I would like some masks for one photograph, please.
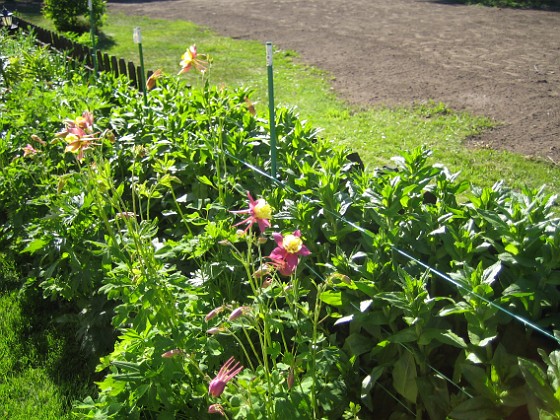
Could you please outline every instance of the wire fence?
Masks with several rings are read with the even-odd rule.
[[[540,327],[533,322],[522,317],[503,307],[454,280],[449,276],[432,267],[418,259],[409,253],[396,247],[390,247],[397,253],[410,261],[415,263],[421,266],[443,280],[452,284],[496,309],[516,321],[546,337],[553,340],[560,345],[560,337],[557,337],[552,333]],[[226,151],[222,151],[228,156],[276,184],[305,200],[313,201],[304,194],[293,189],[292,187],[273,177],[257,167],[239,159]],[[339,214],[332,211],[326,208],[322,208],[322,210],[346,225],[350,226],[366,236],[374,238],[376,234],[362,227],[357,223],[349,220]]]
[[[450,283],[477,298],[528,328],[552,340],[558,345],[560,345],[560,336],[556,336],[552,333],[540,327],[533,322],[522,317],[503,307],[454,280],[449,276],[423,262],[409,253],[394,246],[390,246],[393,251],[410,261],[421,266],[440,279]],[[266,179],[308,202],[312,202],[312,199],[279,180],[262,170],[240,159],[226,151],[222,152]],[[337,213],[323,207],[322,210],[337,220],[355,229],[359,232],[371,238],[375,237],[374,233],[358,225],[358,223],[351,221]],[[462,386],[433,366],[426,362],[426,366],[431,370],[439,377],[470,399],[475,397]],[[381,382],[376,382],[376,386],[378,386],[391,398],[395,401],[412,416],[416,415],[399,397],[384,386]],[[326,280],[315,269],[308,264],[304,264],[308,269],[321,280]],[[414,356],[416,354],[413,350],[403,343],[398,343],[403,349]],[[360,369],[366,377],[370,374],[361,368]]]

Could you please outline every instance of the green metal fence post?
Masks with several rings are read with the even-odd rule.
[[[266,60],[268,75],[268,85],[269,107],[270,133],[271,162],[271,176],[276,179],[277,169],[277,144],[275,121],[274,92],[273,74],[272,43],[267,41],[266,46]]]
[[[139,52],[140,63],[141,73],[141,79],[139,82],[143,85],[139,86],[139,87],[143,93],[144,105],[147,106],[147,99],[146,76],[143,55],[141,31],[139,27],[135,27],[133,34],[133,41],[138,44]]]
[[[93,11],[93,7],[92,0],[88,0],[88,6],[90,14],[90,30],[92,46],[92,60],[94,67],[94,74],[97,75],[98,71],[97,56],[96,52],[95,31],[95,20]]]

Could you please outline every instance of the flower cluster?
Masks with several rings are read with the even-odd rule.
[[[69,119],[65,121],[65,126],[63,130],[55,134],[55,137],[64,139],[67,144],[64,152],[70,152],[76,154],[79,161],[82,161],[84,157],[84,151],[96,144],[93,142],[99,139],[94,135],[93,124],[93,114],[85,110],[82,115],[73,120]]]
[[[275,267],[281,275],[288,276],[294,274],[299,263],[299,256],[307,256],[311,254],[308,248],[303,244],[300,231],[296,229],[293,233],[284,235],[276,232],[271,234],[277,245],[268,257],[271,261],[271,266]],[[256,223],[262,233],[271,226],[270,220],[272,216],[272,208],[263,198],[255,200],[248,191],[249,208],[244,210],[234,211],[231,213],[242,214],[249,214],[248,218],[234,225],[238,226],[242,224],[247,224],[246,232]],[[264,265],[254,274],[257,276],[262,276],[268,273],[269,265]]]

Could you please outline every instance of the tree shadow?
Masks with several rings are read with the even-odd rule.
[[[100,49],[107,50],[116,45],[115,38],[101,31],[98,33],[97,46]]]
[[[482,6],[529,10],[556,11],[560,11],[560,0],[416,0],[422,2],[427,2],[441,4],[454,6],[469,5],[473,5],[477,4]]]

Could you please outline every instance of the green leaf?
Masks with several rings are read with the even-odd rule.
[[[504,248],[506,252],[508,252],[513,255],[517,255],[519,254],[519,250],[517,246],[511,243],[507,245]]]
[[[422,345],[427,345],[434,339],[442,343],[450,345],[459,348],[466,348],[467,345],[463,339],[459,336],[450,330],[430,329],[425,329],[419,338],[418,343]]]
[[[402,330],[401,330],[395,334],[389,337],[388,340],[389,341],[393,343],[403,343],[415,341],[418,339],[415,327],[409,327],[409,328]]]
[[[540,400],[548,406],[554,407],[556,411],[560,411],[560,401],[556,400],[555,391],[548,382],[546,374],[536,362],[527,359],[519,358],[518,361],[519,366],[529,388],[535,395]]]
[[[320,300],[329,305],[334,306],[342,306],[342,293],[329,290],[325,291],[320,294]]]
[[[374,409],[371,395],[371,391],[377,381],[381,376],[385,368],[381,366],[377,366],[372,370],[370,374],[365,377],[362,381],[360,398],[361,398],[366,406],[372,411]]]
[[[418,394],[418,390],[416,380],[417,374],[415,361],[413,355],[408,352],[404,352],[400,359],[396,362],[392,373],[393,379],[393,386],[397,392],[411,402],[415,404]]]
[[[210,179],[205,175],[198,175],[197,178],[202,184],[212,187],[214,187],[214,186]]]
[[[456,406],[449,415],[449,418],[456,420],[493,420],[503,418],[502,414],[490,401],[483,397],[478,396],[467,400]]]
[[[353,315],[346,316],[339,319],[334,323],[334,325],[338,325],[351,322],[353,319],[354,315],[352,314]]]
[[[494,282],[502,267],[501,262],[499,261],[484,270],[482,275],[482,279],[483,283],[490,285]]]
[[[43,247],[49,243],[49,242],[41,238],[39,238],[32,241],[20,252],[25,253],[27,253],[25,252],[32,254],[43,248]]]
[[[354,333],[347,338],[345,342],[345,346],[348,346],[352,355],[358,356],[369,351],[374,347],[372,339],[369,339],[362,335],[363,334]]]

